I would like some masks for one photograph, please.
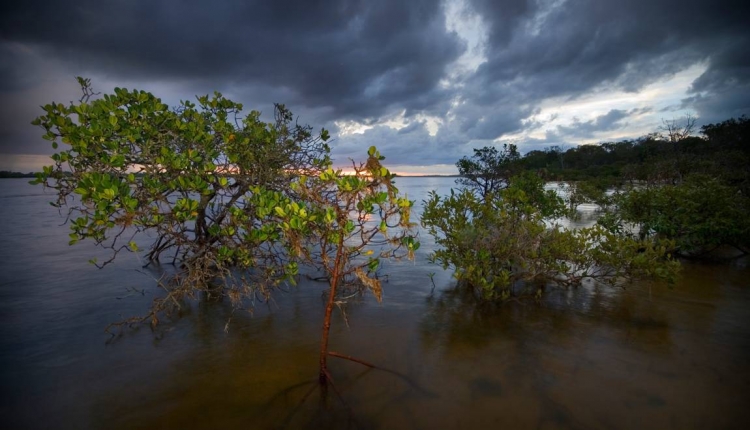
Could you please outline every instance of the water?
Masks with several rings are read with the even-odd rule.
[[[86,242],[68,248],[67,227],[40,188],[27,185],[25,180],[0,180],[0,384],[2,391],[0,418],[4,428],[112,428],[362,428],[366,429],[499,428],[748,428],[750,424],[750,272],[744,259],[730,264],[686,263],[683,279],[674,288],[643,283],[621,290],[586,288],[551,291],[543,301],[480,307],[455,289],[450,275],[425,261],[433,242],[424,234],[416,262],[389,263],[382,305],[369,296],[335,315],[330,349],[356,356],[404,375],[410,380],[331,357],[330,369],[351,413],[332,395],[323,406],[316,390],[301,403],[316,376],[318,342],[324,305],[324,284],[310,282],[276,295],[274,303],[257,306],[252,314],[233,310],[227,302],[200,300],[154,332],[147,327],[129,331],[112,343],[104,329],[109,322],[144,313],[157,292],[155,282],[133,254],[123,254],[115,264],[100,270],[87,263],[88,258],[105,256]],[[454,182],[449,178],[398,178],[399,188],[420,201],[430,189],[447,190]],[[434,273],[435,290],[428,274]]]

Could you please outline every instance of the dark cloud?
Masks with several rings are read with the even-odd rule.
[[[513,103],[488,103],[484,104],[472,103],[466,103],[453,110],[457,118],[456,123],[458,129],[469,140],[491,140],[508,133],[513,133],[523,128],[523,120],[536,112],[532,106]]]
[[[750,3],[725,0],[621,0],[616,2],[595,0],[329,0],[249,1],[111,0],[41,1],[4,2],[0,9],[0,114],[0,153],[44,153],[50,150],[28,123],[38,112],[38,104],[76,98],[74,75],[90,76],[101,91],[128,85],[153,91],[170,103],[217,90],[251,108],[270,112],[273,101],[285,103],[305,122],[339,131],[335,121],[350,120],[373,127],[361,134],[339,134],[333,147],[336,158],[356,157],[374,143],[399,164],[451,164],[474,147],[497,143],[519,132],[548,129],[547,137],[514,142],[527,149],[550,144],[568,144],[622,130],[647,112],[612,105],[606,114],[554,127],[548,125],[554,118],[539,118],[541,104],[551,99],[570,100],[613,89],[635,92],[700,63],[706,72],[692,83],[686,98],[669,109],[694,111],[702,122],[714,122],[750,112],[750,32],[747,20]],[[476,69],[456,63],[462,56],[476,54],[474,45],[449,29],[448,10],[458,10],[462,18],[477,16],[487,34],[479,38],[483,62]],[[399,131],[382,125],[385,119],[399,117],[407,124]],[[428,132],[426,117],[436,118],[442,123],[436,133]],[[661,121],[656,108],[652,124]]]
[[[445,69],[464,49],[460,39],[446,30],[444,12],[432,1],[255,1],[244,0],[212,2],[120,0],[116,1],[82,0],[73,2],[33,1],[8,3],[4,6],[1,31],[2,38],[37,46],[48,56],[74,60],[82,67],[103,72],[112,77],[151,79],[192,79],[212,82],[215,87],[236,83],[259,83],[286,91],[292,99],[285,102],[310,106],[330,106],[333,116],[376,117],[395,104],[418,108],[443,95],[435,88]]]
[[[510,93],[524,97],[521,102],[534,102],[548,97],[561,96],[574,97],[603,85],[611,85],[634,92],[658,78],[668,76],[700,61],[708,61],[711,66],[724,70],[722,59],[728,43],[747,47],[750,40],[746,17],[750,11],[750,4],[732,1],[685,0],[678,3],[665,0],[623,0],[615,2],[592,0],[507,1],[469,0],[490,29],[485,49],[488,60],[477,72],[477,85],[492,90],[483,97],[504,97]]]
[[[750,39],[739,37],[728,41],[722,50],[714,55],[708,69],[697,79],[693,83],[689,91],[694,95],[683,101],[684,106],[693,107],[704,123],[711,123],[720,122],[731,117],[737,117],[748,114],[750,103]]]
[[[582,122],[576,118],[570,126],[563,126],[561,125],[557,127],[558,132],[565,135],[586,138],[592,137],[595,133],[617,129],[628,124],[623,121],[630,115],[625,110],[613,109],[606,114],[597,117],[591,120]]]

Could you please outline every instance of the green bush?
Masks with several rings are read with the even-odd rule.
[[[619,223],[630,223],[635,225],[641,238],[656,238],[673,240],[675,245],[674,252],[685,255],[696,255],[709,252],[723,245],[732,246],[746,253],[750,248],[750,199],[734,187],[728,186],[716,178],[704,175],[692,175],[680,184],[672,185],[653,186],[633,189],[617,196],[615,200],[615,214],[610,218],[619,218]]]
[[[485,300],[507,299],[526,287],[539,288],[549,284],[568,286],[580,285],[586,277],[610,285],[620,285],[624,280],[645,277],[673,280],[676,276],[680,265],[668,255],[672,244],[649,240],[640,240],[608,230],[601,226],[574,230],[564,229],[551,221],[565,212],[566,204],[552,191],[545,191],[541,179],[529,173],[512,179],[507,188],[481,199],[469,190],[451,191],[450,196],[442,197],[433,192],[425,202],[422,224],[434,238],[439,248],[431,255],[432,261],[442,265],[444,269],[454,268],[456,278],[473,289]]]

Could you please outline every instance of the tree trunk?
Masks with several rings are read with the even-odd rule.
[[[343,253],[344,251],[343,234],[341,234],[336,253],[333,271],[330,275],[330,284],[329,295],[325,312],[320,348],[319,367],[319,381],[321,385],[327,385],[328,378],[327,363],[329,335],[331,323],[331,318],[336,296],[337,285],[340,279]]]

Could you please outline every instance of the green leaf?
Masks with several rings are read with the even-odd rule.
[[[368,263],[368,269],[373,272],[375,272],[379,266],[379,259],[371,259]]]

